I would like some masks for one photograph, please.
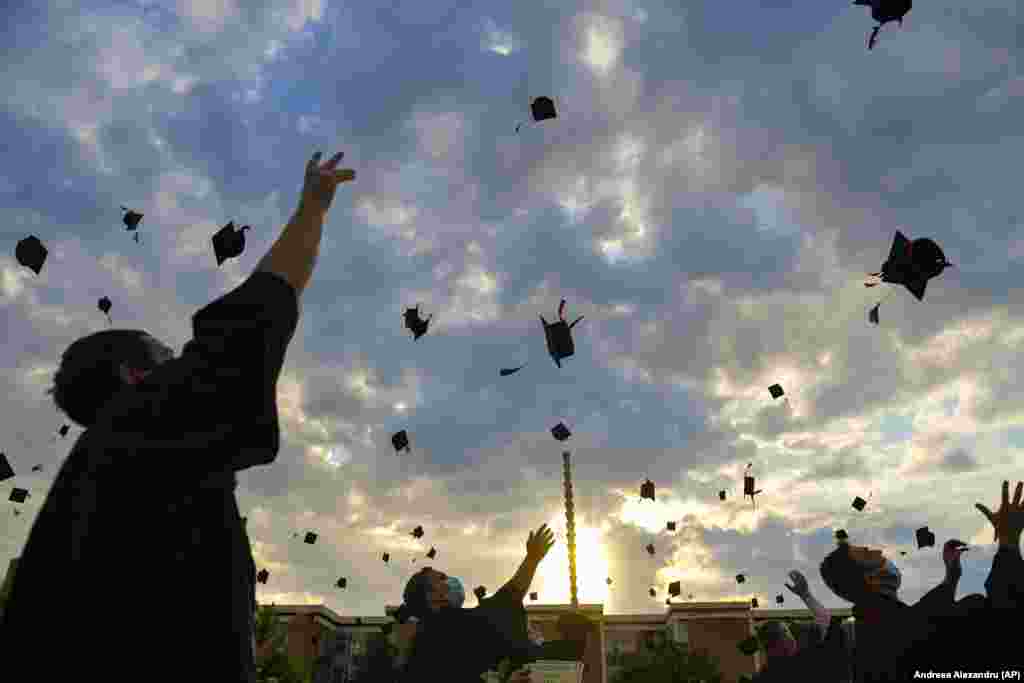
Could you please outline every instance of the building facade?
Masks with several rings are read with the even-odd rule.
[[[595,625],[593,640],[588,643],[583,683],[608,683],[619,669],[621,657],[653,645],[658,638],[671,638],[694,652],[703,651],[718,659],[724,683],[734,683],[743,675],[751,676],[765,664],[761,652],[751,656],[743,655],[736,646],[767,620],[787,621],[799,641],[805,641],[814,628],[814,616],[808,609],[752,609],[748,601],[673,604],[660,614],[605,615],[601,604],[581,604],[580,609]],[[290,655],[317,663],[315,683],[351,683],[365,664],[368,644],[392,619],[395,607],[387,606],[383,617],[342,617],[322,605],[312,606],[274,606],[275,611],[288,627],[287,647]],[[525,605],[530,631],[549,641],[561,638],[556,625],[558,617],[571,611],[571,605]],[[852,638],[851,609],[829,610],[832,615],[846,619],[848,632]],[[265,646],[256,653],[258,658],[266,653]]]

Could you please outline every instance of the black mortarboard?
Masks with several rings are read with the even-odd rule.
[[[63,425],[59,428],[58,433],[62,438],[67,436],[69,429],[69,425],[65,424],[66,425]]]
[[[769,387],[770,394],[774,400],[782,396],[784,392],[780,384],[774,384]]]
[[[11,492],[9,499],[9,501],[20,503],[24,503],[26,499],[29,495],[29,491],[25,489],[18,488],[14,488]]]
[[[655,500],[655,486],[653,482],[648,479],[641,485],[640,492],[641,499],[649,499],[653,501]]]
[[[422,526],[417,526],[411,533],[412,537],[419,539],[424,535],[424,531]]]
[[[515,368],[506,368],[500,369],[500,375],[502,377],[511,375],[517,372],[523,368],[526,364],[520,366]]]
[[[719,499],[723,502],[726,498],[726,491],[724,490],[720,490],[719,493]]]
[[[405,327],[414,334],[414,340],[417,340],[427,333],[431,316],[426,319],[422,319],[419,313],[419,304],[414,308],[407,308],[404,314]]]
[[[257,577],[257,581],[262,584],[266,584],[269,577],[269,572],[265,569],[263,569],[258,572]]]
[[[307,544],[314,544],[317,538],[317,534],[313,532],[307,532],[305,535],[304,542]]]
[[[784,602],[784,595],[779,593],[776,597],[776,603],[779,604],[783,604]]]
[[[741,584],[745,582],[745,575],[741,573],[736,575],[736,581]]]
[[[900,554],[905,556],[908,553],[905,551],[901,551]]]
[[[558,310],[559,320],[549,325],[543,317],[539,316],[544,328],[548,351],[556,365],[560,368],[562,359],[573,356],[575,351],[571,331],[574,326],[583,319],[583,315],[576,319],[571,325],[564,320],[564,310],[566,301],[562,298]]]
[[[667,605],[671,605],[671,598],[666,598],[665,603]]]
[[[474,594],[478,600],[482,600],[487,593],[487,589],[483,586],[479,586],[474,589]]]
[[[848,540],[848,535],[846,531],[842,529],[835,531],[835,538],[840,541]]]
[[[758,639],[754,636],[751,636],[738,643],[738,648],[743,654],[748,656],[753,655],[759,650],[760,646]]]
[[[648,544],[646,547],[647,552],[651,555],[653,556],[655,553],[655,548],[653,544]]]
[[[214,234],[211,239],[214,249],[218,268],[225,261],[230,258],[235,258],[239,256],[243,253],[245,245],[245,240],[244,231],[251,228],[247,225],[242,227],[238,230],[235,230],[233,221],[231,221]]]
[[[693,594],[689,594],[688,597],[689,600],[693,600]]]
[[[336,586],[337,587],[341,589],[345,589],[347,586],[347,578],[343,577],[338,579]]]
[[[384,553],[382,557],[383,561],[388,564],[390,557],[389,553]]]
[[[650,588],[649,590],[649,594],[651,598],[656,597],[656,591],[654,588]]]
[[[919,548],[931,547],[935,545],[935,534],[929,530],[927,526],[926,526],[916,530],[916,539]]]
[[[875,306],[869,310],[869,322],[875,324],[879,324],[879,310],[880,304]]]
[[[531,600],[536,601],[538,598],[538,593],[536,592],[531,592],[530,594],[530,598]]]
[[[554,438],[559,441],[566,441],[571,435],[571,431],[561,422],[551,429],[551,432]]]
[[[15,473],[4,453],[0,453],[0,482],[15,476]]]
[[[945,268],[954,265],[948,262],[943,252],[936,242],[928,238],[921,238],[910,241],[901,232],[897,231],[887,260],[883,263],[881,271],[870,275],[874,277],[881,277],[881,282],[904,285],[918,301],[923,300],[928,280],[941,274]],[[869,314],[869,320],[877,325],[878,312],[876,306]],[[864,286],[873,287],[878,282],[866,282]]]
[[[406,430],[402,430],[392,435],[392,443],[396,451],[399,452],[404,449],[406,452],[410,452],[408,436]]]
[[[754,609],[759,607],[759,603],[757,598],[756,597],[751,599],[751,605]]]
[[[123,206],[122,205],[121,210],[126,212],[123,218],[123,222],[126,227],[126,230],[134,233],[133,239],[137,242],[140,240],[137,232],[135,232],[143,217],[143,214],[130,210]]]
[[[533,120],[536,122],[557,118],[557,116],[553,100],[549,97],[545,96],[541,96],[534,99],[531,104],[531,112]],[[516,125],[516,132],[518,132],[522,124]]]
[[[109,313],[113,304],[109,298],[104,296],[98,300],[98,309],[103,313],[110,319]]]
[[[668,522],[667,523],[667,530],[670,531],[675,531],[676,529],[676,522],[672,521]]]
[[[613,583],[611,578],[609,577],[610,578],[606,578],[606,584],[610,586]]]
[[[868,40],[868,49],[870,50],[874,47],[878,33],[884,24],[895,21],[902,25],[903,17],[912,9],[912,0],[854,0],[853,5],[870,6],[872,19],[878,23],[871,33]]]
[[[48,251],[39,239],[32,234],[17,243],[15,251],[16,259],[20,265],[30,268],[37,276],[40,272],[47,257]]]
[[[681,593],[681,581],[674,581],[669,584],[668,589],[669,595],[673,597],[678,597]]]
[[[432,548],[428,551],[427,556],[429,559],[433,559],[436,557],[437,553],[436,549],[434,547],[430,547]]]
[[[40,465],[34,465],[31,469],[32,472],[37,472],[42,470],[44,466]]]
[[[859,511],[863,511],[867,501],[858,496],[859,497],[855,497],[852,503],[852,507]]]

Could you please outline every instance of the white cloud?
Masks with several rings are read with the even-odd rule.
[[[581,60],[591,68],[597,76],[607,76],[617,64],[621,56],[625,44],[623,27],[621,21],[601,15],[588,13],[581,16],[579,20],[579,28],[581,35]]]
[[[509,56],[523,48],[523,42],[515,35],[501,30],[492,18],[485,18],[483,22],[481,42],[481,49],[493,52],[502,56]]]

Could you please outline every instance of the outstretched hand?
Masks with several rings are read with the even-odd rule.
[[[544,558],[554,544],[554,533],[544,524],[535,531],[531,531],[526,543],[527,557],[539,561]]]
[[[788,573],[793,585],[785,584],[786,588],[799,597],[805,597],[809,592],[809,587],[806,578],[799,571],[793,570]]]
[[[342,183],[354,180],[355,176],[355,171],[351,169],[336,169],[337,165],[345,155],[342,151],[323,164],[319,163],[322,155],[318,150],[307,164],[300,205],[325,212],[330,208],[337,186]]]
[[[1024,490],[1024,482],[1018,482],[1012,503],[1009,499],[1009,481],[1004,481],[1002,487],[1002,501],[1000,507],[995,514],[982,504],[977,503],[976,507],[988,520],[994,527],[994,542],[1006,545],[1015,545],[1019,544],[1021,533],[1024,528],[1024,505],[1021,501]]]

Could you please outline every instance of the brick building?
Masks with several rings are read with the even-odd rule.
[[[799,640],[813,627],[813,616],[808,609],[752,609],[748,601],[730,602],[697,602],[673,604],[660,614],[605,615],[601,604],[581,604],[580,608],[595,624],[593,658],[586,662],[585,683],[607,683],[616,671],[617,656],[636,651],[653,643],[656,638],[669,637],[696,651],[703,650],[718,659],[725,683],[735,683],[742,674],[750,675],[764,665],[763,655],[744,656],[736,644],[754,633],[757,626],[772,619],[790,622]],[[288,624],[288,651],[290,655],[322,663],[317,667],[324,672],[314,683],[348,683],[364,664],[367,644],[387,624],[392,623],[391,615],[396,608],[388,605],[384,617],[342,617],[322,605],[314,606],[275,606],[275,610]],[[526,605],[529,628],[549,640],[559,639],[556,625],[557,617],[570,611],[570,605]],[[829,610],[834,615],[850,620],[851,609]]]

